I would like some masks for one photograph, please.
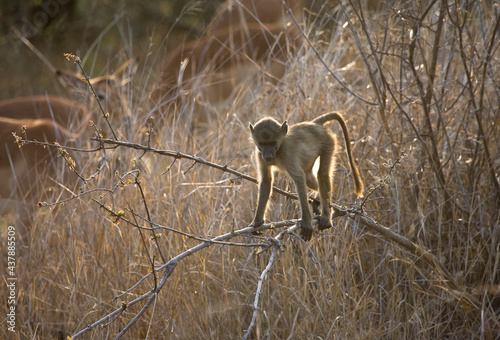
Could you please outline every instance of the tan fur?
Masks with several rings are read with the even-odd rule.
[[[331,120],[337,120],[342,128],[348,155],[355,183],[356,193],[361,197],[363,190],[363,184],[358,170],[353,160],[350,145],[350,137],[345,122],[340,114],[333,112],[321,116],[310,122],[304,122],[294,125],[289,128],[286,120],[282,125],[272,118],[261,119],[255,126],[249,125],[253,140],[257,148],[257,157],[259,176],[259,192],[257,208],[252,226],[257,227],[264,223],[264,217],[273,182],[273,167],[288,173],[295,183],[301,207],[301,235],[306,242],[312,235],[312,219],[307,198],[307,187],[313,190],[318,190],[321,198],[322,211],[319,220],[319,230],[331,227],[331,217],[330,198],[335,145],[335,138],[327,127],[322,125]],[[317,178],[312,171],[315,162],[318,157],[320,162]]]

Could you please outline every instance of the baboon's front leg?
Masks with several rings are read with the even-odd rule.
[[[256,211],[254,219],[250,226],[254,228],[258,227],[264,223],[264,218],[268,201],[271,193],[273,178],[272,170],[269,166],[264,168],[260,168],[259,185],[258,202]]]
[[[313,231],[312,224],[312,218],[308,203],[307,194],[306,182],[304,174],[291,174],[290,174],[294,181],[296,186],[297,193],[299,200],[301,208],[301,219],[299,222],[301,229],[301,237],[306,241],[310,240],[312,236]]]

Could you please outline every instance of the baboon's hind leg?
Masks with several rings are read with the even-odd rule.
[[[332,227],[331,220],[331,214],[330,201],[332,176],[333,160],[333,147],[324,151],[320,157],[320,164],[318,172],[319,193],[321,200],[321,214],[318,219],[318,229],[321,230],[327,229]]]
[[[310,171],[306,172],[306,183],[307,187],[315,191],[318,191],[318,180],[317,178],[312,171],[312,168]]]
[[[310,171],[306,172],[306,184],[308,188],[317,192],[318,190],[318,182],[317,177],[313,174],[312,169]],[[320,204],[317,198],[318,198],[318,194],[317,193],[313,196],[312,203],[313,215],[317,215],[321,214],[319,208]]]
[[[294,180],[301,209],[301,219],[298,223],[301,229],[301,236],[305,241],[309,241],[311,239],[313,231],[312,224],[312,217],[309,209],[307,193],[307,174],[303,172],[301,168],[289,168],[287,170],[290,175],[290,177]]]

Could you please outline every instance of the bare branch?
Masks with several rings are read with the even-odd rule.
[[[249,337],[252,330],[253,330],[258,312],[258,308],[260,297],[262,293],[262,285],[265,278],[267,274],[270,270],[272,266],[277,255],[278,250],[282,249],[281,241],[284,236],[285,235],[292,232],[298,228],[297,224],[294,227],[288,228],[277,235],[275,238],[271,239],[271,243],[273,246],[273,250],[268,262],[267,266],[261,274],[257,284],[257,288],[254,301],[253,308],[254,309],[251,321],[249,326],[245,332],[243,336],[243,340],[245,340]]]

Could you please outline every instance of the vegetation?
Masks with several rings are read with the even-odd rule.
[[[314,11],[307,11],[302,30],[308,41],[290,60],[286,76],[274,84],[257,70],[221,104],[204,100],[202,80],[158,112],[148,107],[148,92],[163,54],[154,44],[136,46],[123,35],[123,45],[112,52],[117,65],[141,51],[139,70],[132,82],[121,89],[129,110],[123,117],[108,117],[117,140],[104,122],[100,126],[107,138],[94,138],[90,128],[81,148],[94,152],[67,151],[76,162],[75,171],[89,180],[84,182],[66,167],[68,174],[37,174],[47,187],[42,206],[28,223],[29,233],[17,235],[17,335],[13,336],[2,323],[2,333],[13,339],[77,338],[170,339],[312,339],[494,339],[500,337],[500,127],[500,15],[497,1],[432,1],[383,2],[376,8],[361,6],[359,1],[343,1],[334,6],[315,4]],[[364,199],[356,199],[347,159],[341,142],[333,185],[334,228],[315,234],[307,244],[296,235],[292,220],[300,214],[299,202],[275,189],[264,234],[253,236],[248,228],[258,197],[248,124],[269,115],[291,124],[311,119],[335,109],[344,115],[351,133],[353,152],[366,186]],[[274,184],[287,192],[294,193],[293,184],[283,175]],[[10,217],[1,216],[2,269],[5,237]],[[120,18],[111,29],[119,33],[136,29]],[[7,314],[7,303],[1,303],[1,315]],[[62,57],[53,63],[70,63]],[[2,284],[2,296],[7,296],[7,288]]]

